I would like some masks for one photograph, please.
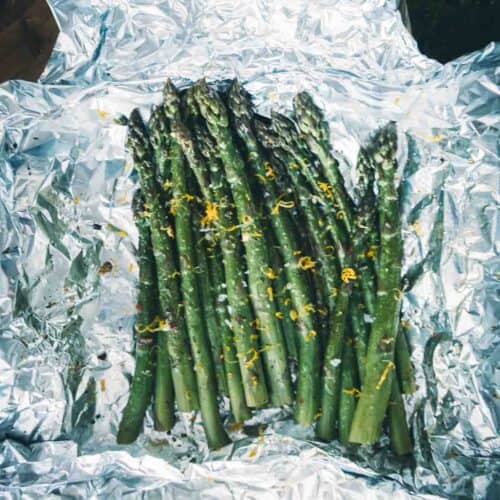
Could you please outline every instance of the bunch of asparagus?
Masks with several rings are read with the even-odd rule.
[[[407,342],[400,321],[402,244],[397,179],[397,137],[394,123],[379,130],[366,147],[361,148],[356,168],[357,185],[353,196],[348,192],[330,145],[328,124],[308,93],[301,92],[294,99],[294,119],[273,112],[270,118],[257,115],[248,93],[235,80],[225,89],[211,87],[203,80],[181,91],[167,80],[161,106],[154,107],[147,126],[136,109],[128,118],[128,143],[141,184],[132,204],[139,233],[138,261],[140,269],[136,331],[136,366],[129,397],[118,432],[118,443],[132,442],[139,435],[146,410],[152,399],[156,429],[171,430],[175,419],[175,402],[180,413],[200,410],[209,447],[218,448],[230,442],[219,413],[219,399],[228,397],[233,421],[241,423],[250,418],[254,407],[293,405],[295,422],[304,426],[315,424],[317,439],[328,441],[338,438],[341,443],[374,444],[386,426],[395,453],[404,454],[412,451],[402,394],[416,390]]]

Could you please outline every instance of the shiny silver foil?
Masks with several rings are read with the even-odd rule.
[[[500,278],[498,202],[499,172],[499,79],[500,45],[493,44],[444,66],[423,56],[402,23],[395,0],[48,0],[61,32],[40,84],[12,81],[0,86],[0,439],[0,498],[161,498],[330,499],[437,498],[497,498],[499,474],[499,370]],[[396,459],[384,440],[374,448],[346,448],[314,442],[312,431],[294,426],[287,410],[263,410],[242,429],[231,429],[234,444],[216,452],[207,452],[200,423],[186,415],[169,435],[153,432],[150,419],[137,444],[118,447],[114,439],[134,365],[132,332],[137,274],[135,255],[136,233],[129,206],[136,181],[125,148],[126,130],[113,119],[138,105],[147,116],[150,105],[159,102],[162,84],[167,75],[181,86],[204,76],[211,80],[240,77],[264,114],[275,107],[289,112],[294,93],[309,89],[330,120],[332,141],[348,179],[360,145],[383,123],[396,119],[399,129],[407,289],[404,295],[403,316],[413,351],[419,390],[407,399],[416,448],[413,459]]]

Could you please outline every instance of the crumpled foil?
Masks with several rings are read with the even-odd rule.
[[[116,498],[127,495],[144,498],[288,498],[498,498],[500,440],[498,436],[500,276],[498,205],[499,167],[499,81],[500,45],[493,44],[444,66],[422,55],[401,21],[396,2],[381,0],[48,0],[61,32],[40,84],[15,81],[0,85],[0,435],[0,498]],[[125,148],[126,129],[112,120],[138,105],[147,116],[150,104],[160,102],[162,82],[169,75],[179,86],[204,76],[213,81],[238,76],[255,97],[261,113],[276,108],[289,112],[294,93],[307,88],[327,114],[333,143],[348,178],[358,150],[376,128],[389,120],[397,120],[402,145],[400,153],[403,201],[404,268],[408,282],[402,306],[412,350],[420,389],[407,399],[415,445],[414,457],[402,461],[391,454],[385,439],[374,448],[346,448],[314,442],[312,431],[294,426],[287,410],[263,410],[242,429],[232,429],[234,444],[216,452],[207,451],[199,422],[186,415],[169,434],[154,433],[149,416],[144,433],[134,445],[117,447],[115,434],[133,370],[132,339],[137,268],[134,254],[137,236],[130,210],[134,182]]]

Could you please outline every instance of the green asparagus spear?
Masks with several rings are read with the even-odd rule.
[[[157,333],[157,371],[155,395],[156,405],[167,405],[169,398],[168,390],[160,381],[165,375],[167,361],[166,352],[168,352],[176,400],[180,411],[192,411],[198,407],[198,397],[191,353],[183,316],[180,311],[181,303],[177,266],[172,257],[174,253],[173,242],[165,230],[166,212],[160,201],[159,189],[154,177],[155,169],[153,161],[153,154],[148,135],[139,111],[135,108],[130,115],[128,144],[132,151],[135,165],[139,174],[147,207],[150,213],[151,234],[158,276],[159,299],[163,317],[160,325],[165,327]],[[161,427],[168,427],[169,421],[159,422]]]
[[[247,163],[251,166],[253,174],[261,181],[264,193],[263,200],[267,208],[270,223],[278,242],[283,259],[286,263],[285,272],[290,285],[289,289],[293,304],[298,315],[296,323],[300,339],[298,377],[295,413],[296,422],[303,425],[312,424],[318,409],[319,384],[320,382],[319,371],[315,369],[319,364],[319,338],[317,334],[317,325],[314,298],[306,273],[313,269],[315,264],[310,257],[305,255],[296,236],[292,221],[287,210],[294,203],[284,201],[284,197],[277,192],[272,176],[274,172],[271,164],[265,157],[252,129],[253,112],[248,95],[244,93],[238,82],[234,80],[228,94],[228,104],[233,126],[244,145]]]
[[[230,326],[231,321],[225,297],[227,289],[224,280],[223,270],[218,264],[219,255],[213,253],[209,255],[207,260],[211,287],[215,296],[215,304],[219,331],[222,342],[224,370],[226,375],[226,381],[233,419],[237,423],[243,422],[252,417],[251,412],[247,405],[245,395],[238,357],[234,341],[234,335]]]
[[[397,379],[394,376],[392,385],[388,411],[389,427],[389,431],[391,447],[395,454],[400,455],[411,453],[413,449],[413,446],[406,418],[406,413],[403,399],[401,395]]]
[[[363,379],[364,369],[366,361],[366,355],[369,333],[369,327],[370,325],[365,322],[365,309],[359,288],[360,287],[354,287],[352,293],[350,307],[350,312],[352,329],[354,350],[356,357],[360,381]]]
[[[274,159],[273,163],[278,171],[278,178],[283,179],[281,190],[285,191],[286,187],[292,185],[298,196],[307,227],[307,231],[310,237],[314,252],[321,264],[319,271],[326,283],[328,307],[333,311],[334,303],[334,296],[339,285],[339,279],[338,264],[324,215],[307,185],[296,162],[296,157],[281,147],[281,140],[271,127],[271,123],[259,116],[254,121],[256,135],[263,146]]]
[[[227,379],[224,367],[223,356],[223,342],[221,335],[220,327],[216,310],[215,297],[215,293],[210,280],[208,265],[208,250],[206,242],[203,238],[199,238],[195,243],[197,270],[200,287],[201,301],[203,309],[205,322],[205,326],[210,342],[213,363],[215,370],[218,389],[221,395],[228,395]],[[195,234],[201,234],[199,220],[197,216],[194,226]]]
[[[357,230],[353,238],[358,270],[360,274],[364,300],[368,312],[372,317],[375,313],[375,283],[374,266],[370,265],[375,262],[375,268],[379,267],[375,248],[379,245],[376,216],[377,206],[374,190],[375,171],[374,158],[377,153],[377,144],[373,144],[367,150],[361,149],[358,160],[357,168],[359,177],[357,191],[360,202],[357,208],[355,221]],[[389,432],[391,437],[391,445],[396,454],[407,453],[412,441],[408,431],[404,406],[400,391],[398,382],[394,376],[391,398],[397,402],[389,404],[388,411]],[[404,391],[415,391],[413,369],[404,332],[400,330],[396,338],[395,355],[396,370]],[[366,343],[361,337],[366,334],[366,327],[359,326],[356,347],[357,356],[363,363],[359,365],[362,379],[364,372],[366,349]],[[358,322],[353,315],[353,326]],[[371,257],[371,261],[366,257]]]
[[[172,184],[170,168],[171,162],[165,158],[171,159],[172,149],[175,150],[170,133],[171,129],[175,127],[177,121],[181,120],[180,102],[175,88],[171,82],[167,81],[164,92],[167,97],[162,105],[154,109],[150,121],[155,127],[152,134],[155,139],[153,143],[160,152],[157,154],[158,162],[163,163],[162,174],[159,180],[167,194]],[[222,358],[222,343],[219,336],[214,305],[204,300],[211,296],[207,273],[199,273],[199,279],[201,291],[202,303],[206,305],[204,318],[206,328],[210,341],[212,356],[216,374],[218,388],[221,394],[227,394],[227,389]],[[199,258],[204,257],[204,251],[200,246],[203,242],[198,239],[195,252]],[[189,176],[185,179],[190,186]],[[175,93],[172,100],[172,91]],[[204,265],[204,260],[199,265]]]
[[[169,168],[168,149],[170,136],[169,135],[169,125],[162,106],[155,106],[152,110],[148,126],[151,144],[153,148],[156,166],[157,182],[163,187],[170,176]]]
[[[349,305],[350,287],[349,283],[342,283],[336,300],[336,304],[331,323],[324,356],[323,376],[321,398],[321,414],[318,420],[316,431],[316,435],[320,440],[329,441],[337,437],[338,425],[341,381],[342,353],[344,346],[344,336],[346,327]]]
[[[380,246],[380,269],[378,279],[377,300],[375,310],[375,316],[369,341],[361,394],[357,405],[349,438],[352,443],[372,444],[378,440],[391,391],[394,372],[394,348],[399,320],[402,247],[398,191],[396,184],[397,162],[396,158],[397,142],[395,126],[391,124],[382,130],[377,139],[379,147],[374,159],[377,166],[380,196],[379,205],[381,239]]]
[[[271,293],[273,289],[271,281],[263,271],[269,267],[270,261],[265,242],[262,237],[263,231],[260,215],[255,209],[255,205],[245,172],[245,166],[230,130],[226,109],[220,97],[203,80],[196,84],[195,95],[202,115],[205,119],[209,130],[217,144],[221,160],[224,166],[236,208],[239,222],[242,226],[243,241],[246,253],[250,293],[257,318],[260,324],[260,335],[264,349],[263,356],[269,382],[272,402],[276,405],[292,404],[292,389],[286,354],[286,347],[277,322],[275,305]]]
[[[180,263],[181,281],[181,286],[185,315],[191,347],[196,368],[195,373],[198,387],[199,401],[206,438],[210,448],[219,448],[228,443],[229,439],[223,427],[218,408],[216,379],[207,333],[201,308],[199,284],[196,271],[195,246],[192,229],[193,220],[191,216],[192,210],[190,206],[193,197],[188,191],[188,185],[186,175],[186,166],[181,146],[174,139],[170,143],[169,153],[172,178],[173,197],[170,204],[170,210],[174,213],[176,240]],[[164,110],[172,124],[177,118],[176,114],[180,114],[180,103],[177,95],[172,92],[172,83],[168,80],[164,89]]]
[[[316,430],[317,438],[327,441],[333,439],[337,432],[342,352],[350,292],[352,287],[352,280],[356,279],[356,273],[352,267],[352,253],[348,246],[348,238],[333,211],[324,211],[326,226],[333,239],[338,260],[342,268],[341,280],[330,275],[335,268],[327,265],[322,269],[326,277],[330,277],[330,283],[341,284],[332,287],[333,295],[338,293],[330,317],[330,330],[327,339],[323,363],[323,375],[321,395],[321,411]],[[284,117],[274,113],[271,121],[276,140],[281,148],[293,157],[296,165],[290,163],[288,172],[295,181],[295,186],[304,202],[304,208],[309,204],[307,192],[300,188],[299,174],[296,173],[298,165],[302,165],[301,172],[306,170],[312,165],[305,149],[301,145],[293,123]]]
[[[356,365],[356,361],[353,346],[353,339],[349,336],[343,349],[341,375],[341,388],[339,408],[339,441],[343,444],[348,444],[348,439],[357,400],[357,396],[359,392],[358,385]]]
[[[268,401],[268,394],[257,339],[256,323],[246,285],[244,261],[242,257],[243,252],[236,215],[233,206],[229,187],[226,182],[222,166],[219,161],[215,143],[201,123],[201,117],[196,103],[188,93],[186,97],[186,105],[196,137],[196,145],[188,129],[179,123],[174,131],[174,135],[181,145],[206,201],[206,213],[203,221],[206,226],[215,228],[221,246],[228,302],[230,307],[231,324],[233,335],[224,342],[225,360],[230,364],[234,346],[236,346],[237,354],[247,405],[256,408],[264,406]],[[218,281],[220,284],[222,272],[218,271]],[[200,147],[201,157],[196,146]],[[235,367],[233,373],[237,373]]]
[[[402,328],[400,328],[397,335],[395,350],[395,357],[396,369],[401,389],[404,394],[411,394],[416,391],[416,387],[414,371],[410,356],[410,352],[405,334]]]
[[[129,398],[120,422],[117,437],[117,444],[127,444],[135,441],[141,430],[146,409],[150,403],[153,392],[155,363],[154,362],[154,335],[149,326],[153,324],[158,312],[156,274],[148,219],[143,216],[144,210],[142,196],[139,189],[134,195],[133,206],[134,217],[138,228],[139,238],[138,252],[139,280],[137,306],[136,331],[135,370],[130,389]],[[165,412],[164,420],[170,418],[172,427],[174,420],[174,398],[170,370],[168,370],[170,394],[170,405],[160,409]]]
[[[311,97],[307,92],[301,92],[296,95],[294,99],[294,109],[299,127],[305,138],[311,150],[318,158],[323,168],[323,171],[332,188],[335,201],[338,205],[339,210],[343,216],[343,220],[349,234],[354,233],[354,205],[346,189],[342,175],[340,172],[338,162],[331,153],[329,138],[330,134],[328,125],[324,118],[322,111],[316,106]]]
[[[280,114],[272,112],[271,114],[272,118],[271,123],[280,147],[289,153],[295,161],[290,166],[290,171],[291,175],[297,168],[309,181],[309,186],[316,194],[321,193],[324,195],[321,199],[319,196],[314,197],[315,201],[322,201],[322,206],[328,230],[333,238],[336,252],[342,267],[349,265],[352,259],[352,251],[350,247],[349,235],[344,228],[341,222],[345,217],[342,211],[336,209],[336,201],[333,189],[328,183],[324,184],[320,181],[316,181],[314,172],[316,168],[310,153],[306,148],[293,122],[286,117]]]
[[[299,357],[299,345],[298,334],[295,323],[290,316],[295,311],[290,295],[289,286],[284,269],[284,262],[280,254],[278,245],[274,238],[272,238],[271,250],[272,266],[273,274],[276,273],[275,288],[275,293],[277,301],[277,307],[279,310],[280,324],[286,344],[289,358],[297,362]]]
[[[375,311],[376,293],[376,279],[373,264],[377,262],[377,249],[379,242],[378,236],[377,203],[374,190],[375,172],[375,167],[371,164],[370,157],[373,153],[362,148],[359,153],[357,165],[358,177],[358,185],[356,190],[359,198],[359,203],[354,212],[354,231],[352,235],[354,253],[356,261],[356,268],[360,277],[360,284],[367,313],[373,316]]]

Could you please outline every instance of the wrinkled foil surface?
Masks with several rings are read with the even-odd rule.
[[[493,44],[444,66],[423,56],[403,25],[394,0],[48,0],[61,32],[40,84],[14,81],[0,85],[0,438],[0,498],[117,498],[127,495],[144,498],[374,499],[393,498],[494,498],[499,479],[499,371],[500,277],[498,205],[499,188],[499,80],[500,46]],[[407,399],[415,447],[413,459],[396,459],[384,440],[372,450],[314,443],[312,430],[295,427],[287,410],[262,410],[242,429],[232,429],[233,445],[208,453],[199,421],[185,416],[170,434],[155,433],[149,416],[144,433],[134,445],[117,447],[115,435],[133,371],[133,328],[137,267],[134,253],[137,239],[130,206],[135,181],[125,146],[126,130],[112,120],[138,105],[147,117],[150,105],[160,101],[162,84],[168,75],[181,86],[201,77],[214,81],[238,76],[254,96],[262,114],[273,108],[290,111],[293,94],[305,89],[313,94],[330,121],[332,141],[348,179],[358,150],[378,126],[395,119],[399,125],[403,208],[404,268],[409,283],[402,307],[417,373],[419,390]]]

